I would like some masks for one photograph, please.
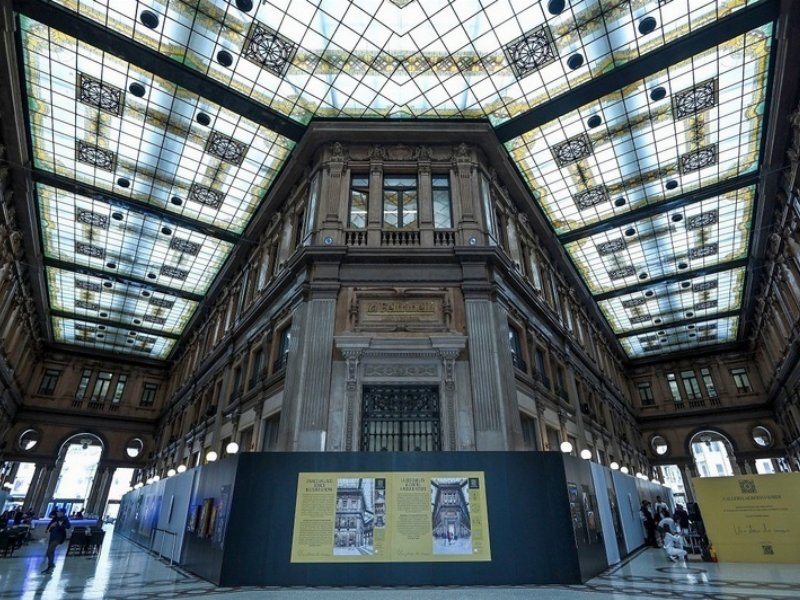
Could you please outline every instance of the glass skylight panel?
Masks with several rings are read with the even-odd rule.
[[[540,196],[539,202],[558,234],[578,229],[643,206],[685,194],[711,184],[753,172],[757,169],[767,87],[772,25],[768,24],[654,74],[623,90],[607,95],[511,141],[507,145],[529,187]]]
[[[740,309],[745,281],[745,268],[741,267],[727,271],[676,281],[662,282],[646,288],[598,302],[599,306],[615,333],[629,333],[636,330],[664,327],[676,322],[702,318]]]
[[[593,295],[648,282],[664,276],[688,272],[747,257],[755,188],[751,186],[687,205],[677,209],[633,222],[566,244],[566,249]]]
[[[103,278],[56,268],[48,267],[46,271],[51,310],[74,314],[78,318],[92,318],[129,326],[135,334],[140,328],[169,334],[181,334],[197,307],[197,302],[153,290],[149,287],[125,283],[112,278]]]
[[[236,233],[242,233],[288,155],[293,143],[272,131],[113,56],[21,16],[21,22],[34,166],[118,194]]]
[[[456,3],[412,1],[401,8],[394,3],[357,0],[352,2],[324,1],[255,2],[250,13],[237,10],[235,3],[221,0],[199,4],[174,0],[136,4],[135,11],[125,4],[84,0],[58,0],[60,4],[196,70],[303,124],[313,116],[390,117],[488,117],[497,124],[739,9],[753,0],[684,0],[599,3],[595,0],[572,0],[559,12],[550,10],[548,2],[536,0],[461,1]]]
[[[624,349],[630,358],[641,358],[679,351],[683,351],[711,346],[736,340],[739,326],[739,317],[735,316],[699,322],[677,327],[666,328],[662,331],[637,334],[619,338]]]
[[[51,319],[55,342],[79,345],[102,351],[109,352],[134,354],[144,357],[159,359],[166,359],[175,344],[175,340],[156,335],[142,334],[131,336],[129,330],[111,326],[104,326],[77,318],[73,319],[54,316]]]
[[[137,278],[145,283],[149,281],[172,289],[198,294],[204,294],[232,249],[232,244],[171,223],[157,216],[140,213],[128,208],[116,206],[38,183],[37,188],[44,250],[47,257],[101,270],[110,274]]]

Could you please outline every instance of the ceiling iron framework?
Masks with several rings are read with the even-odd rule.
[[[488,119],[542,211],[631,359],[732,342],[739,337],[768,102],[776,0],[588,0],[383,2],[170,0],[124,3],[84,0],[17,0],[18,41],[54,341],[166,359],[312,118]]]

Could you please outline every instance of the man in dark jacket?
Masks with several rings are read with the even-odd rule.
[[[71,526],[68,518],[66,517],[64,509],[60,507],[56,509],[55,513],[45,531],[49,533],[49,541],[46,555],[48,562],[48,567],[41,573],[46,574],[51,574],[55,567],[55,551],[58,545],[62,544],[67,538],[67,531]]]

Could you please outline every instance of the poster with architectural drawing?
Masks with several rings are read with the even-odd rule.
[[[402,473],[299,473],[298,481],[291,560],[295,562],[382,562],[427,561],[490,561],[491,557],[483,472],[406,472]]]

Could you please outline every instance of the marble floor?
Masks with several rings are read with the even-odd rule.
[[[515,600],[524,599],[557,600],[659,598],[703,600],[779,600],[800,598],[800,569],[795,565],[769,566],[731,563],[725,564],[694,562],[672,564],[660,550],[650,549],[644,550],[583,585],[448,588],[289,588],[219,588],[154,558],[140,547],[109,531],[100,555],[95,558],[63,557],[65,545],[58,549],[56,570],[50,575],[43,575],[45,546],[43,542],[32,542],[19,550],[12,557],[0,558],[0,599],[41,600],[147,600],[181,598],[212,598],[222,600],[280,599],[295,600],[354,600],[370,598],[413,600],[435,600],[447,598]]]

